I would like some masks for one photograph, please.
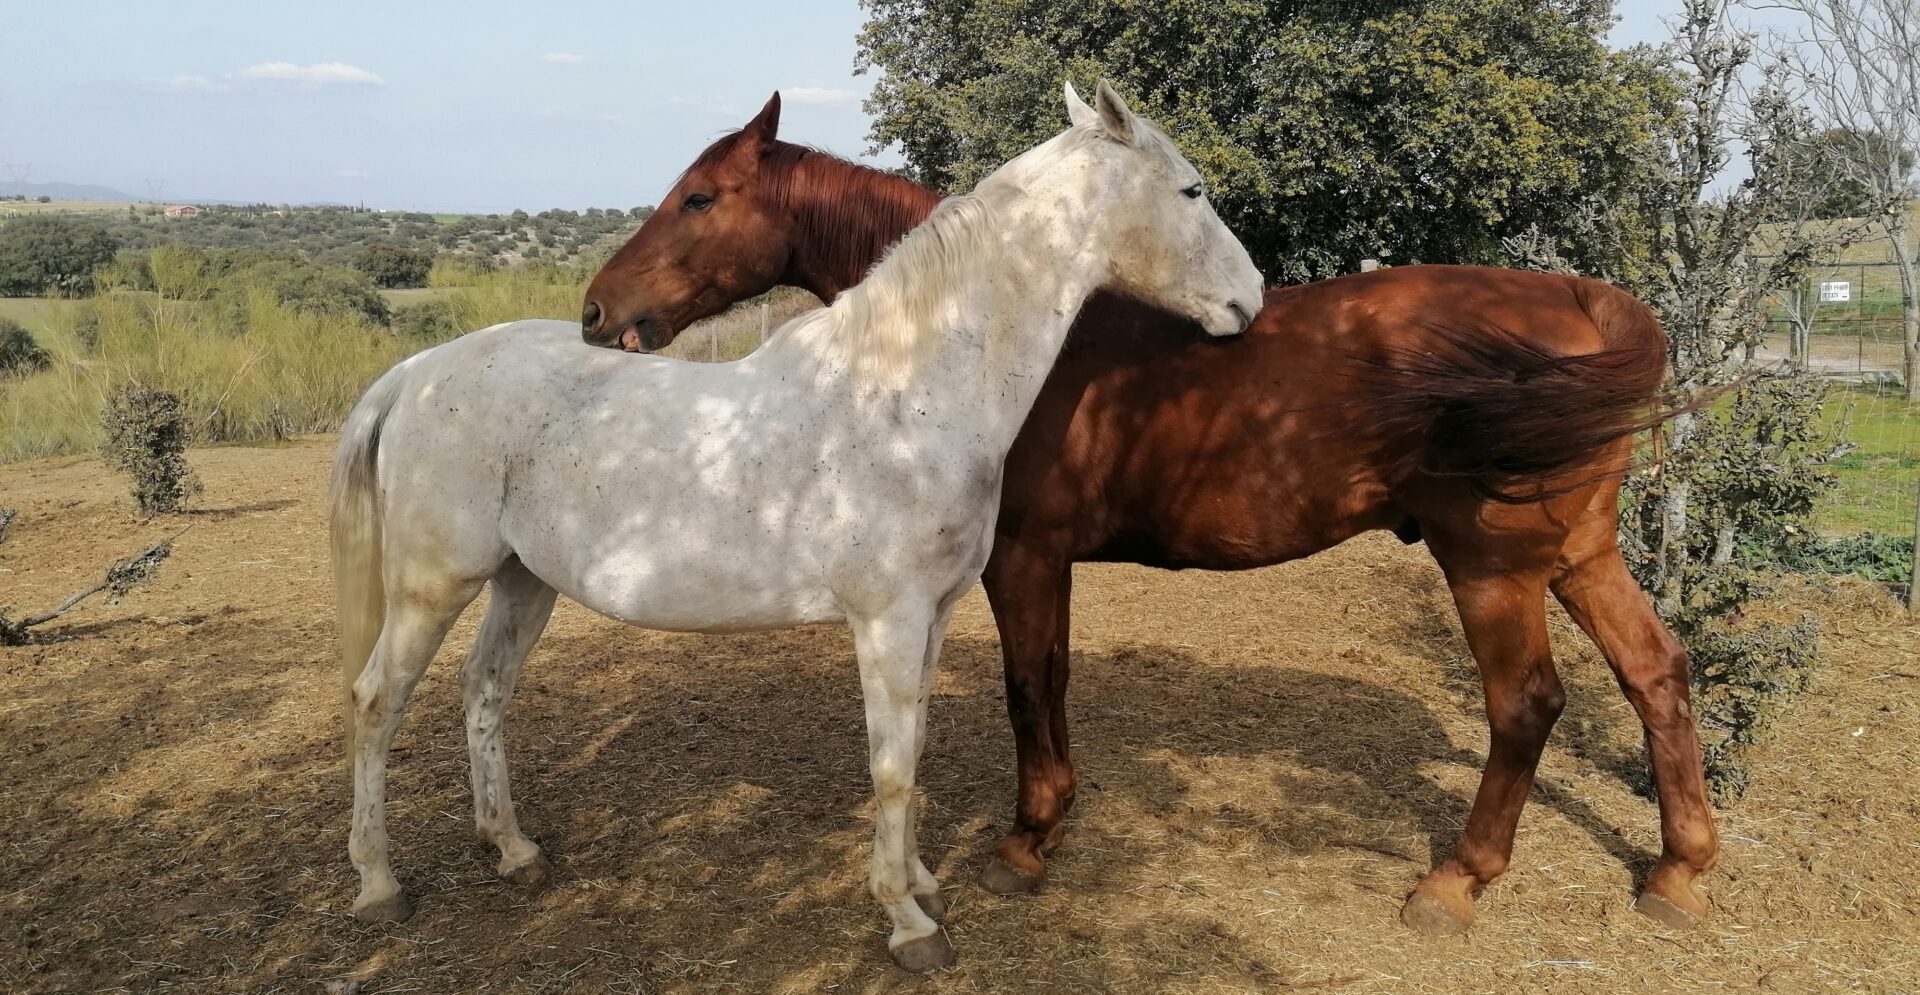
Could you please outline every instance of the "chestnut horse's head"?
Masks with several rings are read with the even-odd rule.
[[[587,289],[582,315],[583,338],[590,344],[636,351],[663,348],[687,325],[773,287],[786,271],[794,221],[784,207],[784,192],[776,179],[791,171],[790,153],[807,150],[776,141],[781,101],[777,91],[755,118],[739,131],[712,143],[683,174],[654,213],[596,275]]]

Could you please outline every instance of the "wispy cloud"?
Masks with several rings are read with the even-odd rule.
[[[588,57],[579,54],[562,52],[550,52],[542,55],[542,61],[549,64],[570,65],[584,64],[590,61]]]
[[[806,86],[782,88],[780,92],[784,100],[801,104],[836,104],[857,101],[862,96],[859,92],[850,89]]]
[[[314,85],[342,84],[347,85],[384,85],[384,79],[377,74],[359,67],[339,62],[317,63],[303,66],[287,62],[266,62],[247,67],[240,74],[244,78],[292,82]]]
[[[179,92],[208,91],[227,89],[228,83],[199,75],[184,73],[177,73],[166,77],[149,79],[145,82],[154,89]]]

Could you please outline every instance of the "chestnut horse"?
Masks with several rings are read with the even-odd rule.
[[[1596,281],[1535,273],[1451,266],[1409,266],[1271,291],[1247,335],[1209,342],[1189,322],[1109,293],[1090,298],[1009,455],[994,547],[982,579],[999,627],[1020,784],[1014,823],[980,881],[1002,894],[1037,888],[1075,792],[1065,714],[1072,563],[1129,562],[1164,568],[1246,569],[1301,558],[1377,528],[1426,545],[1443,570],[1482,679],[1492,739],[1481,783],[1455,851],[1420,880],[1401,917],[1423,933],[1460,932],[1474,921],[1474,896],[1508,868],[1515,827],[1565,696],[1550,654],[1544,597],[1551,591],[1603,653],[1644,726],[1659,800],[1663,851],[1634,906],[1668,925],[1691,925],[1709,910],[1699,882],[1719,851],[1689,702],[1686,654],[1638,589],[1617,546],[1616,499],[1635,431],[1648,426],[1665,367],[1665,335],[1648,307],[1623,291]],[[778,93],[747,126],[709,146],[678,180],[659,209],[591,281],[582,317],[587,342],[631,349],[661,348],[689,323],[777,285],[798,285],[831,302],[941,199],[906,180],[777,139]]]

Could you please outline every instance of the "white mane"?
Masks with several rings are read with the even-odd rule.
[[[1010,161],[982,180],[971,193],[948,198],[879,260],[863,281],[843,294],[826,312],[851,366],[862,380],[900,387],[911,381],[933,345],[950,330],[959,312],[950,306],[959,287],[987,261],[994,259],[1008,203],[1031,193],[1031,186],[1061,159],[1099,136],[1097,127],[1075,127]]]

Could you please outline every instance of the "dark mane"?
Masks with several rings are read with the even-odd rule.
[[[941,198],[902,177],[846,160],[818,148],[776,140],[761,156],[761,183],[770,198],[793,209],[799,223],[794,256],[806,259],[810,270],[824,274],[864,274],[885,250],[928,215]],[[732,131],[706,148],[681,176],[718,163],[735,152],[743,133]],[[829,300],[850,285],[835,282],[815,290]]]

